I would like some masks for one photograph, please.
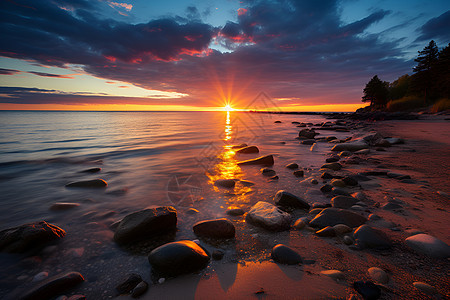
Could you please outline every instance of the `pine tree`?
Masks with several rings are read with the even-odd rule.
[[[413,70],[416,74],[414,75],[413,82],[413,88],[420,93],[424,94],[426,103],[430,95],[430,90],[433,84],[435,78],[433,70],[433,65],[437,62],[439,53],[438,48],[434,40],[431,40],[428,45],[422,51],[418,51],[419,55],[415,60],[418,64]]]
[[[370,106],[377,106],[384,107],[386,104],[388,99],[389,91],[388,86],[389,88],[389,82],[384,82],[379,79],[376,74],[366,85],[363,91],[364,95],[362,98],[362,102],[366,102],[370,101]]]
[[[450,44],[449,44],[439,52],[439,56],[437,61],[433,67],[436,78],[434,86],[434,90],[438,91],[438,96],[442,98],[446,98],[450,99]]]

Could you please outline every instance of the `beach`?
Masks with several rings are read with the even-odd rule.
[[[421,235],[434,237],[449,246],[450,239],[447,222],[449,211],[450,132],[446,116],[421,116],[419,120],[371,121],[355,121],[348,119],[327,119],[321,116],[278,115],[218,112],[186,115],[141,114],[132,118],[125,114],[83,116],[83,126],[75,121],[76,137],[55,139],[54,129],[29,123],[33,130],[21,123],[11,125],[25,133],[41,130],[50,134],[36,146],[33,138],[24,146],[9,146],[13,141],[5,135],[2,144],[4,155],[1,190],[9,200],[4,202],[10,213],[2,216],[2,230],[26,223],[44,220],[65,230],[67,235],[35,250],[19,254],[0,254],[0,260],[4,266],[0,283],[2,297],[14,297],[65,272],[79,272],[85,280],[55,295],[85,295],[87,299],[131,299],[130,290],[120,295],[116,287],[133,272],[149,285],[139,299],[322,299],[326,298],[359,299],[375,292],[382,299],[422,299],[450,297],[448,248],[431,249],[406,242],[407,238]],[[186,274],[166,275],[155,271],[148,254],[158,246],[183,240],[193,241],[210,256],[218,251],[223,257],[210,257],[206,265]],[[176,208],[176,230],[165,236],[123,244],[117,237],[123,219],[137,211],[168,206]],[[288,215],[289,225],[269,228],[249,215],[260,201],[270,203],[281,216]],[[198,222],[226,218],[233,228],[233,237],[220,237],[221,226],[209,233],[194,232]],[[281,243],[301,256],[300,262],[288,264],[275,254],[273,248]],[[106,188],[77,187],[82,180],[105,179]],[[325,213],[330,212],[349,213],[349,218],[339,216],[339,223]],[[271,156],[274,163],[247,161]],[[123,126],[120,133],[111,129],[118,121]],[[53,119],[65,120],[67,116],[55,114]],[[102,124],[89,125],[93,118]],[[195,124],[201,118],[204,124]],[[33,212],[26,211],[27,205]]]

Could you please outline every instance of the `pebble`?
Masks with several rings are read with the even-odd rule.
[[[302,217],[302,218],[297,219],[294,224],[293,227],[298,230],[299,230],[305,227],[308,223],[308,219],[306,217]]]
[[[309,213],[311,215],[316,215],[320,213],[323,209],[324,208],[314,208],[310,210]]]
[[[62,294],[67,290],[69,290],[80,284],[84,279],[80,273],[76,272],[69,272],[54,276],[40,283],[36,286],[32,288],[27,290],[25,293],[20,299],[26,300],[39,299],[43,299],[52,298]]]
[[[247,180],[240,180],[240,182],[243,186],[248,187],[255,185],[255,183]]]
[[[274,163],[273,155],[269,155],[261,157],[260,157],[253,159],[248,160],[239,162],[236,164],[241,165],[273,165]]]
[[[283,190],[279,190],[274,197],[274,202],[278,205],[282,206],[289,207],[304,209],[309,210],[310,206],[305,200],[293,194]]]
[[[387,284],[389,281],[389,277],[387,273],[383,270],[380,268],[376,267],[372,267],[368,269],[369,276],[375,281],[382,284]]]
[[[352,238],[350,236],[346,235],[347,236],[344,236],[343,240],[344,244],[348,245],[352,245],[354,242]]]
[[[337,162],[332,162],[334,163],[327,163],[321,166],[321,168],[330,169],[336,171],[340,170],[342,169],[342,165],[341,164]]]
[[[137,284],[135,288],[132,290],[131,295],[134,298],[140,297],[142,295],[147,291],[148,287],[148,283],[144,281],[141,281],[141,282]]]
[[[314,185],[318,184],[318,181],[316,179],[312,179],[310,182],[312,184],[316,184]]]
[[[47,278],[49,274],[47,274],[49,273],[44,271],[42,272],[41,272],[37,274],[33,277],[32,282],[38,282],[43,280]]]
[[[185,212],[188,214],[193,215],[198,213],[200,212],[196,209],[194,208],[190,208]]]
[[[328,163],[337,162],[341,159],[340,158],[339,156],[331,156],[333,157],[326,158],[326,162]]]
[[[295,264],[299,264],[302,263],[302,259],[300,255],[294,250],[287,246],[282,244],[279,244],[272,248],[271,256],[274,261],[278,263],[291,265]]]
[[[354,212],[347,210],[343,209],[331,208],[326,208],[320,213],[312,220],[310,222],[310,226],[316,227],[320,227],[322,228],[328,226],[333,226],[339,224],[344,224],[350,227],[356,227],[364,224],[367,220],[366,218]]]
[[[273,176],[277,173],[272,169],[268,168],[263,168],[259,171],[261,171],[262,175],[267,176]]]
[[[244,147],[236,151],[237,154],[244,154],[259,153],[259,151],[258,147],[254,146],[246,146],[248,147]]]
[[[414,282],[413,285],[416,289],[420,290],[420,291],[429,295],[433,295],[437,294],[437,290],[432,286],[426,283],[422,282]]]
[[[330,179],[334,178],[333,175],[327,172],[323,172],[325,173],[322,173],[321,178],[324,179]]]
[[[357,203],[358,201],[356,198],[340,195],[339,196],[333,197],[330,202],[331,202],[332,207],[341,208],[342,208],[346,209],[351,207]]]
[[[321,271],[320,273],[331,278],[336,281],[345,280],[345,276],[344,273],[338,270],[324,270],[326,271]]]
[[[379,230],[373,228],[367,225],[362,225],[356,229],[353,235],[355,239],[356,243],[361,249],[365,248],[386,249],[390,248],[393,245],[385,233]]]

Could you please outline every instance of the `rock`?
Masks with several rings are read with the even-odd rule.
[[[342,151],[338,154],[340,158],[341,157],[347,157],[352,155],[352,152],[348,151]]]
[[[295,170],[293,169],[298,169],[299,165],[298,167],[298,164],[295,163],[291,163],[285,166],[287,167],[286,168],[291,169]]]
[[[344,224],[338,224],[333,226],[334,230],[337,235],[343,235],[343,234],[351,232],[353,230],[350,227]]]
[[[377,147],[390,147],[391,145],[391,143],[385,139],[382,139],[378,141],[377,142],[374,146]]]
[[[267,176],[273,176],[277,173],[272,169],[268,168],[263,168],[259,171],[261,171],[262,175]]]
[[[330,150],[335,151],[340,151],[338,152],[345,151],[351,151],[353,152],[364,149],[368,149],[369,148],[369,144],[368,146],[367,143],[360,141],[356,141],[354,142],[349,142],[337,144]]]
[[[308,214],[312,215],[316,215],[320,213],[323,209],[324,208],[314,208],[308,212],[310,213]]]
[[[241,180],[239,181],[243,186],[248,187],[255,185],[255,183],[247,180]]]
[[[313,139],[305,139],[307,140],[303,140],[299,143],[301,144],[306,145],[313,145],[316,141]]]
[[[387,273],[383,270],[379,268],[375,267],[372,267],[368,269],[369,276],[375,281],[382,284],[387,284],[389,281],[389,277]]]
[[[200,212],[196,209],[194,208],[190,208],[185,212],[190,215],[198,214]]]
[[[314,185],[318,184],[318,183],[317,179],[313,179],[315,178],[311,179],[310,183],[312,184],[316,184]]]
[[[304,129],[299,132],[299,137],[302,138],[310,139],[314,139],[314,137],[319,133],[317,133],[312,129]]]
[[[219,250],[214,250],[212,253],[212,258],[215,260],[221,260],[223,257],[225,253],[223,251]]]
[[[382,209],[387,210],[396,210],[404,208],[400,205],[396,203],[389,202],[381,206]]]
[[[92,168],[81,171],[83,173],[96,173],[101,171],[102,169],[98,167],[93,167],[95,168]]]
[[[353,239],[349,236],[347,235],[343,237],[343,240],[344,244],[348,245],[352,245],[354,243]]]
[[[304,177],[304,171],[302,170],[297,170],[293,172],[294,176],[299,177]]]
[[[144,294],[147,291],[148,287],[148,283],[144,281],[141,281],[141,282],[137,284],[135,288],[132,290],[131,295],[133,298],[137,298]]]
[[[49,274],[47,274],[49,273],[44,271],[42,272],[41,272],[37,274],[33,277],[32,282],[38,282],[43,280],[47,278]]]
[[[354,154],[366,155],[370,153],[370,149],[364,149],[356,151],[355,150]]]
[[[302,263],[302,259],[300,255],[294,250],[287,246],[282,244],[279,244],[272,248],[271,256],[274,261],[278,263],[290,265],[298,264]]]
[[[367,199],[366,195],[362,192],[356,192],[357,193],[353,193],[351,196],[359,200],[360,201],[366,201]]]
[[[233,207],[228,207],[227,212],[225,212],[229,215],[234,216],[239,216],[245,214],[245,211],[242,209],[237,207],[231,206]]]
[[[299,230],[305,227],[308,223],[308,219],[305,217],[301,218],[300,218],[296,220],[293,226],[295,229]]]
[[[331,191],[333,194],[338,195],[349,196],[350,198],[350,193],[346,190],[342,188],[338,187],[333,187]]]
[[[114,237],[115,242],[119,244],[126,244],[135,241],[150,238],[161,233],[164,233],[175,229],[177,222],[177,211],[171,206],[164,206],[162,207],[152,208],[132,213],[124,217],[117,228]]]
[[[244,143],[243,143],[239,145],[234,145],[230,148],[234,149],[237,149],[247,147],[248,145]]]
[[[312,208],[322,208],[331,207],[331,205],[330,204],[326,204],[318,202],[314,202],[316,203],[313,203]]]
[[[376,285],[373,282],[369,281],[363,282],[365,281],[355,281],[353,285],[354,289],[366,300],[374,300],[380,298],[381,294],[381,289]]]
[[[450,246],[444,242],[430,235],[426,234],[417,234],[407,238],[405,241],[407,245],[415,251],[426,255],[431,257],[438,258],[442,258],[444,259],[450,257]]]
[[[320,213],[312,220],[310,221],[309,225],[313,227],[317,227],[322,228],[328,226],[334,226],[338,224],[343,224],[353,228],[364,224],[367,220],[366,218],[358,214],[348,210],[335,208],[326,208]]]
[[[269,181],[275,181],[279,179],[279,177],[277,176],[273,176],[269,178]]]
[[[411,228],[413,229],[409,229],[405,230],[405,233],[409,236],[411,236],[419,234],[423,234],[424,232],[418,229]]]
[[[346,185],[344,181],[340,179],[335,179],[331,180],[330,184],[337,187],[345,187]]]
[[[368,216],[368,220],[373,221],[381,220],[382,218],[379,216],[375,214],[371,214]]]
[[[326,158],[326,162],[329,163],[331,163],[336,162],[340,160],[340,157],[338,156],[331,156],[333,157]]]
[[[342,179],[346,185],[352,186],[356,186],[358,183],[358,181],[354,178],[356,177],[350,176],[346,176]]]
[[[336,281],[345,280],[345,276],[344,273],[338,270],[324,270],[326,271],[321,271],[320,273],[331,278]]]
[[[320,191],[323,193],[328,193],[332,191],[333,188],[334,187],[328,184],[326,184],[324,185],[320,188]]]
[[[327,163],[321,166],[321,168],[331,169],[332,170],[337,171],[342,169],[342,165],[340,163],[336,162],[332,163]]]
[[[336,233],[333,227],[329,226],[326,227],[318,231],[316,231],[316,235],[320,236],[321,237],[332,237],[336,236]]]
[[[69,300],[86,300],[86,296],[82,295],[78,295],[80,294],[76,295],[73,295],[66,299]]]
[[[413,285],[414,287],[424,293],[432,296],[437,294],[438,293],[436,289],[432,286],[426,283],[422,282],[414,282]]]
[[[81,181],[73,182],[69,183],[64,186],[69,187],[89,188],[103,188],[107,186],[107,182],[105,180],[101,179],[94,179],[92,180]]]
[[[274,163],[273,155],[269,155],[261,157],[260,157],[253,159],[248,160],[236,163],[239,165],[273,165]]]
[[[244,147],[236,151],[237,154],[244,154],[259,153],[259,151],[258,147],[254,146],[246,146],[248,147]]]
[[[65,231],[57,226],[48,223],[44,221],[38,222],[30,223],[0,231],[0,252],[22,253],[35,248],[41,247],[50,242],[58,240],[65,236]]]
[[[28,290],[20,299],[27,300],[31,300],[46,299],[55,297],[62,294],[66,291],[73,288],[84,281],[83,277],[80,273],[76,272],[68,272],[70,273],[65,273],[54,276],[45,280],[36,286]]]
[[[325,173],[322,173],[321,178],[326,179],[330,179],[334,178],[333,175],[327,172],[323,172]]]
[[[278,120],[273,123],[282,123],[282,122]]]
[[[309,210],[310,206],[307,202],[299,197],[288,192],[283,190],[279,190],[274,197],[274,201],[277,205],[287,207],[297,208]]]
[[[342,208],[347,209],[351,207],[357,203],[358,201],[358,199],[351,197],[340,195],[335,197],[334,196],[331,200],[331,203],[332,207],[338,208]]]
[[[207,220],[199,222],[193,225],[193,229],[194,233],[198,236],[210,238],[224,239],[233,238],[235,237],[235,228],[232,222],[224,218],[220,219],[212,220]]]
[[[265,228],[269,230],[278,231],[288,230],[290,227],[290,222],[291,218],[289,214],[280,210],[280,209],[273,205],[267,202],[259,201],[252,207],[246,216],[246,220],[250,223]]]
[[[385,140],[389,142],[392,145],[399,144],[403,144],[406,142],[403,139],[399,138],[386,138]]]
[[[118,285],[116,287],[117,292],[120,294],[127,294],[131,292],[142,280],[141,276],[133,273],[134,274],[127,275],[129,276]]]
[[[214,185],[217,186],[225,188],[234,188],[235,186],[235,180],[233,179],[220,179],[216,181],[215,180]]]
[[[152,267],[156,272],[169,276],[174,276],[194,272],[203,269],[208,265],[210,258],[203,248],[202,248],[193,241],[185,240],[165,244],[151,251],[148,257],[148,259]]]
[[[393,245],[385,233],[379,230],[373,228],[367,225],[362,225],[356,229],[353,235],[355,240],[358,247],[362,249],[367,248],[384,249],[388,249]]]
[[[81,204],[77,203],[73,203],[57,202],[59,203],[55,203],[50,206],[50,210],[57,211],[61,211],[66,210],[77,207]]]

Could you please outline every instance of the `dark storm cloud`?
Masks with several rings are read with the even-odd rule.
[[[376,73],[384,80],[391,80],[411,70],[411,61],[401,60],[403,53],[395,41],[385,42],[376,35],[367,34],[366,29],[380,21],[391,12],[383,10],[376,11],[351,24],[344,24],[340,18],[338,1],[286,1],[263,1],[244,1],[236,22],[227,22],[220,30],[198,20],[198,10],[193,7],[187,8],[188,17],[170,18],[151,20],[147,23],[131,24],[102,18],[97,7],[102,3],[78,1],[67,10],[72,1],[68,1],[58,7],[53,2],[39,1],[18,1],[16,6],[10,2],[2,2],[0,19],[2,35],[7,42],[1,44],[1,52],[4,56],[34,60],[47,65],[80,64],[87,73],[110,80],[123,81],[145,88],[186,93],[192,97],[179,99],[177,104],[218,106],[211,99],[229,96],[250,100],[261,90],[276,98],[301,98],[295,102],[283,101],[283,104],[355,103],[360,100],[362,86]],[[226,53],[211,50],[204,52],[214,39],[234,52]],[[423,28],[424,33],[433,29],[426,23]]]
[[[448,11],[435,18],[431,19],[422,26],[419,30],[421,34],[416,41],[427,41],[433,39],[441,41],[447,44],[450,40],[450,11]]]

